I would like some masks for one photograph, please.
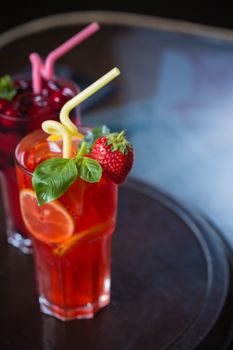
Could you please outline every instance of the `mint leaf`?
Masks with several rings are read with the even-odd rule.
[[[96,127],[92,130],[94,141],[94,142],[99,138],[104,135],[109,134],[110,132],[109,128],[105,125],[101,125],[103,126]]]
[[[88,182],[93,183],[97,182],[101,179],[102,173],[102,168],[100,164],[95,160],[91,158],[85,157],[84,156],[79,164],[79,174],[80,178]]]
[[[87,152],[90,153],[94,140],[94,136],[92,132],[93,131],[88,130],[87,133],[80,143],[78,149],[79,147],[79,151],[81,149],[83,144],[85,143]]]
[[[79,145],[79,150],[81,147],[83,145],[81,144],[85,142],[86,143],[86,147],[87,153],[90,153],[93,145],[97,139],[104,135],[111,133],[108,127],[104,125],[101,126],[99,126],[92,129],[92,131],[87,131],[87,133]]]
[[[17,93],[17,91],[14,86],[11,77],[8,75],[7,75],[0,78],[0,98],[2,98],[10,101],[11,100],[12,100]]]
[[[42,205],[56,199],[62,195],[71,185],[76,179],[78,175],[78,170],[74,159],[57,158],[53,158],[45,161],[38,166],[35,170],[33,174],[32,183],[36,193],[39,205]]]

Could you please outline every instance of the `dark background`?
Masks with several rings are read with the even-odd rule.
[[[58,13],[88,10],[106,10],[123,11],[135,13],[139,13],[153,15],[161,17],[184,20],[208,25],[233,29],[233,13],[231,10],[230,2],[224,1],[199,1],[189,0],[191,1],[160,0],[124,1],[101,1],[71,0],[58,0],[55,2],[51,0],[44,1],[34,0],[20,0],[10,1],[2,0],[0,12],[0,32],[4,31],[22,23],[38,18]]]

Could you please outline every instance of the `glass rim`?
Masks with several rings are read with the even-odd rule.
[[[16,165],[20,167],[25,173],[31,176],[34,174],[29,170],[22,164],[18,158],[18,150],[23,142],[27,141],[26,140],[34,135],[39,134],[43,135],[48,137],[48,133],[47,135],[42,129],[38,129],[26,135],[20,140],[15,149],[14,156]]]
[[[45,137],[40,140],[41,141],[49,137],[49,134],[48,134],[41,129],[38,129],[26,135],[20,140],[15,149],[14,156],[16,165],[20,167],[23,171],[25,173],[30,176],[34,175],[32,174],[34,173],[27,169],[27,167],[22,164],[18,158],[19,154],[18,155],[19,149],[22,145],[22,143],[27,141],[27,139],[29,139],[35,135],[40,135]],[[91,127],[87,127],[82,125],[83,126],[78,126],[78,130],[81,131],[81,134],[84,130],[84,134],[88,131],[92,129]]]
[[[28,117],[21,116],[23,117],[14,117],[8,116],[1,112],[0,113],[0,120],[1,118],[3,119],[16,122],[25,123],[29,122],[30,121],[35,119],[35,118],[27,116]],[[49,113],[48,118],[52,118],[57,115],[59,115],[59,112],[55,112],[50,114]]]
[[[26,123],[32,119],[34,119],[33,118],[29,116],[23,117],[25,116],[18,117],[20,116],[14,117],[8,116],[3,113],[5,112],[0,112],[0,118],[11,121],[23,123]],[[50,79],[49,81],[61,82],[62,83],[68,83],[73,86],[72,87],[76,89],[76,94],[80,92],[80,89],[78,85],[75,81],[68,79],[70,78],[63,77],[59,77],[55,75],[54,78],[55,79]],[[12,75],[12,79],[14,80],[21,79],[19,78],[24,79],[28,81],[31,80],[31,74],[29,73],[27,73],[23,72],[25,73],[20,73]],[[54,112],[50,114],[47,116],[52,118],[60,113],[58,112],[53,111]]]

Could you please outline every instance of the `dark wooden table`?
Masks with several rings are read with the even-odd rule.
[[[77,321],[65,325],[53,319],[39,314],[35,291],[32,257],[24,256],[6,244],[3,225],[0,237],[0,339],[1,349],[6,350],[18,348],[47,350],[58,349],[142,349],[146,348],[183,350],[200,349],[229,349],[231,341],[232,301],[230,251],[220,240],[218,230],[200,216],[193,215],[161,192],[153,189],[154,185],[175,196],[187,205],[196,206],[221,228],[221,235],[231,243],[233,189],[231,185],[233,172],[232,149],[233,72],[232,67],[233,56],[232,33],[134,15],[96,12],[67,14],[32,22],[0,36],[0,75],[7,73],[13,74],[28,69],[28,54],[32,51],[37,51],[44,56],[52,49],[93,20],[98,20],[102,25],[101,31],[59,61],[57,73],[76,80],[83,87],[102,75],[114,66],[119,66],[123,74],[111,86],[82,106],[84,124],[95,125],[103,122],[116,129],[126,128],[136,150],[136,159],[133,175],[153,186],[131,183],[121,189],[119,223],[113,244],[113,297],[111,306],[102,312],[92,321]]]
[[[24,350],[81,349],[121,350],[166,349],[177,350],[206,349],[225,349],[231,339],[229,335],[232,321],[233,303],[233,292],[231,284],[231,266],[226,254],[226,249],[215,229],[199,216],[193,215],[167,196],[145,184],[130,180],[120,188],[118,224],[112,244],[112,298],[110,306],[99,312],[93,320],[81,320],[64,323],[51,317],[39,314],[32,257],[24,255],[14,248],[7,245],[4,238],[4,230],[1,230],[0,261],[0,329],[1,349],[8,350],[19,348]]]

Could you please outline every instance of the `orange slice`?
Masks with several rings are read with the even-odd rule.
[[[84,239],[90,239],[95,237],[92,237],[96,234],[97,234],[99,239],[102,235],[105,235],[110,233],[114,230],[115,224],[115,219],[111,218],[105,222],[95,226],[82,231],[76,234],[75,234],[64,243],[62,244],[58,247],[54,249],[54,253],[61,255],[65,253],[72,247],[76,244]]]
[[[20,200],[21,212],[26,226],[29,232],[36,238],[46,243],[60,243],[65,241],[73,235],[75,225],[72,216],[68,212],[64,206],[56,200],[39,207],[38,204],[35,192],[29,189],[23,189],[20,193]]]

